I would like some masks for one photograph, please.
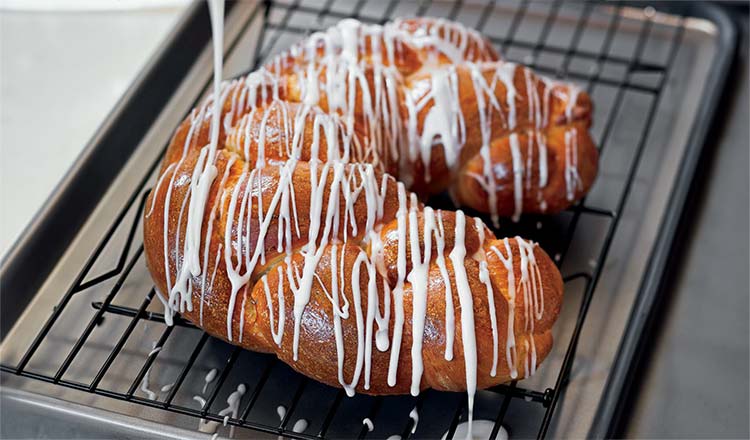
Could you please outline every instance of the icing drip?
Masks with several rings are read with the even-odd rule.
[[[308,427],[308,423],[306,419],[298,419],[293,426],[292,431],[296,433],[300,433],[304,432],[307,428]]]
[[[580,95],[580,88],[572,85],[569,87],[570,91],[570,96],[568,97],[568,101],[565,110],[565,115],[568,121],[568,122],[572,122],[574,117],[573,112],[577,104],[578,98],[579,93]]]
[[[542,209],[546,206],[542,190],[548,184],[548,157],[546,139],[541,129],[549,123],[549,112],[552,84],[543,79],[544,87],[544,97],[540,98],[535,79],[529,69],[523,69],[528,114],[525,116],[533,129],[529,130],[518,127],[517,100],[520,99],[515,84],[517,65],[512,63],[503,63],[493,69],[490,81],[486,79],[488,65],[482,64],[466,63],[470,73],[479,121],[481,144],[479,152],[483,164],[482,175],[470,174],[486,192],[489,213],[494,226],[499,227],[498,203],[496,178],[504,178],[506,170],[494,169],[490,154],[492,141],[495,137],[492,130],[492,116],[495,112],[504,118],[506,130],[510,130],[509,141],[512,163],[514,209],[511,217],[513,221],[518,221],[523,210],[524,189],[532,187],[532,167],[534,155],[533,147],[536,143],[536,155],[538,163],[537,201]],[[498,82],[504,86],[507,109],[500,105],[495,93]],[[527,136],[526,155],[525,163],[521,150],[519,135],[524,132]]]
[[[524,296],[524,329],[531,335],[525,344],[526,352],[530,356],[531,365],[524,371],[533,374],[536,370],[536,350],[533,337],[534,329],[534,321],[541,319],[544,309],[544,294],[541,276],[534,253],[536,243],[524,240],[519,237],[514,237],[518,250],[521,276],[517,281],[513,264],[514,258],[510,239],[506,238],[502,240],[505,254],[496,246],[492,246],[491,250],[495,253],[506,269],[507,273],[508,304],[509,308],[506,344],[506,361],[512,378],[516,378],[518,374],[516,365],[518,359],[516,341],[514,330],[516,311],[516,296],[520,287]]]
[[[480,150],[480,154],[483,160],[483,179],[479,180],[480,184],[484,187],[488,197],[488,204],[492,221],[495,226],[499,228],[499,216],[497,210],[497,200],[495,178],[492,171],[492,162],[490,156],[491,126],[490,121],[490,116],[485,98],[485,93],[490,101],[491,109],[500,111],[500,107],[495,98],[494,94],[485,81],[482,73],[475,64],[470,63],[469,67],[477,103],[482,143]]]
[[[156,400],[157,394],[150,387],[150,378],[151,368],[150,366],[144,375],[140,385],[140,390],[146,394],[149,400]],[[160,352],[162,348],[161,346],[156,347],[156,341],[152,341],[152,349],[147,355],[147,359],[154,355]]]
[[[458,80],[455,67],[451,66],[445,69],[435,71],[431,78],[431,90],[429,95],[410,107],[408,102],[410,132],[416,132],[416,119],[418,111],[425,105],[428,97],[434,101],[424,120],[422,132],[418,142],[420,155],[424,169],[424,178],[427,183],[431,180],[430,171],[431,152],[435,137],[438,137],[443,147],[446,165],[452,169],[456,164],[465,136],[465,125],[459,103],[458,94]],[[410,158],[415,159],[414,146]]]
[[[469,430],[471,430],[471,421],[473,417],[473,406],[477,383],[477,353],[472,296],[464,263],[464,259],[466,255],[465,240],[465,214],[460,210],[456,212],[455,245],[449,256],[453,266],[456,286],[460,304],[461,317],[462,342],[464,351],[466,383],[468,398]]]
[[[517,373],[515,361],[516,355],[516,345],[514,329],[515,322],[516,286],[511,247],[507,239],[503,239],[503,243],[508,256],[504,256],[500,250],[493,245],[492,249],[506,268],[507,274],[508,302],[508,310],[506,346],[506,361],[510,371],[511,378],[517,378]]]
[[[458,425],[453,435],[454,440],[464,438],[468,440],[484,440],[489,439],[495,424],[495,421],[485,420],[475,420],[470,430],[467,422],[463,422]],[[504,427],[500,426],[495,438],[498,440],[507,440],[509,437],[508,433]],[[447,431],[442,437],[443,440],[447,439]]]
[[[419,223],[417,215],[418,204],[415,195],[412,194],[411,206],[409,214],[409,230],[411,250],[412,268],[407,278],[411,284],[413,313],[412,318],[413,339],[411,352],[412,364],[412,375],[411,394],[416,397],[420,391],[421,376],[424,370],[422,355],[422,345],[427,304],[428,274],[431,260],[432,234],[435,224],[434,211],[427,206],[424,210],[423,222],[424,244],[424,257],[422,258],[418,239],[419,231]]]
[[[517,133],[512,133],[509,137],[509,142],[513,167],[513,172],[514,206],[514,211],[511,219],[515,222],[519,221],[523,207],[523,177],[525,170],[520,150],[520,145]]]
[[[578,151],[577,128],[572,128],[565,132],[565,170],[566,192],[567,200],[571,201],[574,200],[576,191],[582,187],[581,179],[578,173]]]
[[[455,322],[453,300],[452,289],[450,279],[447,268],[444,254],[445,242],[445,235],[442,212],[438,210],[437,217],[437,228],[435,228],[435,234],[437,253],[436,263],[440,271],[445,288],[445,324],[446,332],[445,359],[449,361],[453,359],[453,345],[455,337]]]
[[[363,364],[364,344],[363,320],[361,303],[361,295],[357,292],[352,293],[357,326],[357,352],[355,369],[351,383],[347,383],[344,378],[344,344],[341,319],[349,319],[349,304],[344,293],[345,284],[342,279],[340,292],[343,305],[339,306],[339,282],[337,274],[337,264],[330,264],[331,270],[331,293],[327,292],[325,284],[320,282],[321,287],[332,302],[334,321],[334,330],[337,350],[338,380],[349,397],[353,397]],[[352,274],[352,287],[356,286],[359,279],[359,265],[355,262],[355,269]],[[334,245],[331,248],[331,261],[336,261],[338,246]],[[342,278],[345,259],[345,248],[342,247],[341,259],[340,259]],[[358,257],[357,262],[362,261]]]
[[[403,303],[403,294],[404,282],[406,275],[406,245],[405,247],[407,224],[407,219],[406,196],[403,184],[398,182],[398,192],[399,208],[396,216],[398,227],[398,247],[397,270],[398,276],[396,285],[392,291],[394,312],[394,324],[388,373],[387,384],[392,387],[396,385],[396,376],[402,336],[404,316]]]
[[[239,408],[242,397],[246,392],[246,386],[243,384],[239,384],[236,390],[229,395],[227,399],[227,407],[219,412],[218,415],[224,418],[223,425],[226,426],[230,418],[237,419],[239,412]],[[230,429],[230,437],[233,437],[234,429],[234,425]]]
[[[205,393],[209,384],[214,381],[217,375],[218,371],[216,368],[209,370],[204,379],[204,385],[202,390],[202,394],[206,394]]]
[[[149,400],[156,400],[156,393],[150,389],[150,374],[151,370],[149,368],[144,375],[140,386],[140,390],[146,394]]]
[[[277,266],[278,278],[277,298],[278,310],[278,326],[274,330],[274,313],[270,290],[268,285],[267,276],[262,277],[261,280],[263,284],[268,309],[269,323],[273,340],[276,344],[280,346],[282,341],[285,318],[285,314],[283,288],[283,277],[282,268]]]
[[[485,285],[487,290],[488,306],[488,310],[490,318],[493,342],[493,362],[490,373],[492,377],[496,377],[498,353],[498,333],[497,320],[494,299],[494,294],[487,263],[485,255],[483,251],[484,237],[484,225],[479,218],[475,218],[475,226],[480,235],[480,241],[482,245],[477,253],[479,265],[479,280]]]
[[[495,73],[496,77],[502,82],[506,90],[506,98],[508,109],[506,117],[506,128],[511,130],[516,128],[516,99],[515,76],[517,65],[514,63],[502,63],[497,69]]]
[[[409,414],[409,416],[412,420],[413,422],[411,430],[411,434],[413,434],[416,432],[419,420],[419,417],[417,407],[414,407]]]
[[[192,399],[199,403],[200,407],[200,409],[203,409],[207,403],[204,397],[198,395],[194,395]]]
[[[192,303],[191,299],[192,287],[189,277],[201,275],[200,250],[203,217],[210,187],[217,174],[217,169],[214,163],[218,146],[220,117],[225,97],[222,93],[222,85],[223,27],[224,5],[223,0],[209,0],[209,5],[213,35],[214,85],[212,99],[212,114],[210,136],[210,143],[202,149],[197,163],[194,169],[190,185],[191,192],[185,234],[182,266],[178,269],[175,281],[169,292],[169,304],[172,312],[186,309],[192,312]],[[179,298],[179,307],[175,304]],[[165,235],[168,230],[165,224]],[[165,214],[165,221],[169,218]],[[167,241],[165,236],[165,246]]]

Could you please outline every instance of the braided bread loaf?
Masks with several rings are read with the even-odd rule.
[[[167,151],[160,177],[145,206],[144,233],[147,264],[170,318],[177,311],[209,333],[252,350],[273,353],[303,374],[346,390],[378,394],[416,393],[425,388],[472,391],[532,374],[552,346],[551,328],[559,312],[563,288],[559,271],[540,247],[520,238],[497,239],[480,219],[424,206],[418,198],[450,189],[457,202],[498,217],[530,212],[557,212],[584,195],[596,175],[597,154],[587,131],[592,107],[586,94],[571,86],[540,78],[526,68],[501,61],[490,45],[476,32],[445,20],[411,19],[377,26],[346,20],[326,32],[314,34],[250,75],[224,84],[219,97],[210,97],[179,126]],[[210,118],[219,106],[221,124],[215,139],[210,143]]]

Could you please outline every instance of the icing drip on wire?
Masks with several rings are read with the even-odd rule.
[[[418,410],[417,407],[414,407],[409,414],[409,416],[412,420],[412,427],[410,432],[413,434],[416,432],[419,420]]]
[[[374,429],[374,425],[372,421],[368,418],[364,418],[362,421],[363,425],[366,425],[368,432],[372,432]]]

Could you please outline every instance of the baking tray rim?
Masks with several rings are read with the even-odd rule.
[[[141,133],[132,139],[132,148],[120,163],[109,163],[110,168],[103,173],[111,176],[101,188],[100,197],[93,200],[89,209],[70,209],[70,202],[82,187],[90,186],[91,159],[114,148],[106,141],[120,127],[127,123],[129,106],[136,96],[159,87],[158,73],[166,69],[176,75],[177,67],[164,65],[164,58],[178,51],[188,63],[175,80],[175,86],[198,58],[198,52],[190,56],[191,51],[179,51],[177,45],[186,33],[193,30],[206,12],[199,2],[194,2],[179,20],[173,31],[155,52],[107,117],[29,224],[0,261],[0,297],[4,311],[0,327],[0,342],[4,339],[11,327],[73,241],[80,226],[87,221],[97,205],[139,144],[151,124],[147,124]],[[717,49],[701,100],[703,104],[697,112],[683,156],[683,164],[678,173],[649,257],[651,262],[643,276],[629,316],[589,434],[593,438],[611,437],[619,419],[624,416],[620,397],[626,390],[632,366],[643,354],[647,326],[664,285],[665,275],[674,258],[672,251],[677,244],[675,238],[687,222],[683,215],[691,195],[696,189],[691,185],[711,127],[736,48],[736,25],[721,6],[708,3],[635,2],[629,5],[657,5],[658,10],[708,20],[715,25]],[[63,211],[74,226],[69,233],[61,234],[56,220]],[[171,93],[162,100],[155,100],[153,110],[157,115],[166,105]],[[41,248],[50,261],[38,262]],[[8,306],[15,316],[8,320]]]
[[[678,245],[677,234],[689,224],[684,215],[691,195],[697,191],[693,184],[699,162],[705,148],[708,134],[713,124],[720,98],[723,93],[737,45],[737,27],[723,7],[706,2],[680,4],[677,9],[686,16],[706,19],[715,24],[717,49],[714,60],[706,78],[706,85],[700,100],[703,104],[699,108],[695,117],[696,122],[690,128],[688,139],[682,158],[682,165],[677,173],[654,244],[648,258],[650,262],[641,280],[614,359],[588,437],[593,438],[612,438],[619,435],[617,431],[626,414],[623,396],[628,393],[634,366],[645,354],[647,335],[660,294],[664,291],[668,271],[676,258],[675,251]],[[674,9],[668,2],[656,2],[661,6]]]

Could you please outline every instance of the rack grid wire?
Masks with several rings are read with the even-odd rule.
[[[152,286],[138,307],[119,305],[114,301],[135,267],[142,263],[143,245],[138,234],[150,177],[161,161],[161,156],[149,169],[90,256],[16,366],[2,365],[3,371],[82,391],[219,423],[226,421],[214,404],[243,350],[215,340],[185,320],[176,317],[174,326],[165,326],[163,314],[148,310],[156,294]],[[514,5],[505,37],[489,36],[506,58],[524,63],[542,73],[581,83],[590,94],[602,84],[614,89],[614,97],[605,119],[595,121],[603,127],[596,140],[602,156],[606,150],[617,114],[624,110],[626,90],[651,96],[650,103],[629,163],[622,164],[625,180],[613,209],[589,206],[585,198],[562,214],[567,224],[549,236],[533,227],[539,219],[529,215],[517,224],[505,224],[500,236],[521,233],[540,242],[550,255],[554,255],[558,266],[562,266],[579,224],[587,217],[596,217],[609,223],[595,262],[588,270],[575,271],[563,278],[567,286],[575,282],[585,283],[575,324],[568,339],[555,341],[567,347],[552,387],[529,389],[517,380],[488,390],[500,396],[500,404],[496,409],[491,437],[495,439],[501,428],[512,430],[506,415],[513,399],[521,399],[543,407],[543,416],[538,424],[538,438],[545,437],[570,375],[580,335],[624,208],[629,196],[659,100],[682,37],[684,24],[676,25],[664,63],[641,60],[641,56],[653,26],[650,19],[643,20],[631,57],[613,54],[610,50],[622,20],[624,4],[579,3],[571,39],[565,48],[551,44],[549,38],[563,2],[556,0],[548,5],[544,25],[535,42],[517,39],[516,34],[525,14],[533,8],[533,2],[522,0]],[[130,381],[126,392],[103,387],[102,382],[136,329],[148,322],[163,327],[155,345],[157,349],[163,347],[177,328],[191,329],[196,335],[193,348],[183,353],[184,363],[163,399],[151,399],[136,395],[149,371],[160,354],[160,350],[152,350]],[[333,0],[327,0],[316,6],[294,2],[263,1],[245,25],[262,15],[263,24],[251,66],[256,66],[274,52],[282,34],[298,34],[299,39],[312,30],[290,22],[296,12],[314,16],[319,26],[325,21],[353,17],[365,22],[383,23],[393,16],[398,1],[384,2],[382,16],[374,17],[363,12],[369,1],[358,0],[350,12],[343,12],[333,7]],[[227,420],[227,424],[292,438],[327,438],[345,396],[342,390],[331,390],[333,397],[321,414],[321,420],[314,434],[295,432],[289,426],[298,404],[313,381],[301,376],[291,391],[291,400],[285,414],[277,424],[254,421],[248,418],[273,371],[284,367],[272,355],[254,354],[263,365],[243,399],[240,414]],[[29,364],[72,299],[80,293],[114,280],[104,299],[91,302],[92,315],[54,374],[36,372]],[[181,386],[209,341],[227,345],[227,357],[201,410],[174,402]],[[66,374],[94,331],[109,315],[125,318],[128,322],[90,382],[82,382],[65,378]],[[466,400],[461,393],[427,392],[412,400],[419,410],[430,400],[451,399],[454,405],[446,437],[452,438],[459,423],[466,418]],[[611,12],[599,51],[580,48],[579,43],[594,10],[605,7]],[[103,252],[115,234],[123,230],[128,232],[113,267],[95,276],[90,273],[94,267],[102,264]],[[504,5],[491,1],[483,6],[477,22],[467,24],[483,32],[494,9]],[[390,397],[372,397],[365,415],[375,421]],[[603,75],[605,64],[624,67],[624,74],[619,80]],[[445,18],[454,19],[460,16],[465,4],[459,0],[450,6]],[[586,60],[593,66],[587,73],[570,70],[575,58]],[[403,426],[394,428],[404,439],[412,437],[413,420],[408,418]],[[557,68],[546,66],[538,61],[546,53],[562,58]],[[429,12],[432,1],[414,2],[414,15],[420,16]],[[656,80],[647,85],[632,78],[639,73],[655,74]],[[513,59],[513,49],[525,51],[523,59]],[[365,438],[370,432],[363,424],[357,438]]]

